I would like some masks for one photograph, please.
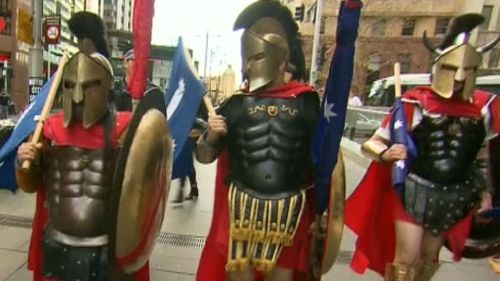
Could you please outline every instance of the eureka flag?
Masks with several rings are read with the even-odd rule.
[[[168,122],[174,143],[174,169],[176,169],[176,162],[188,137],[190,131],[192,127],[198,110],[203,97],[206,91],[203,84],[197,76],[191,62],[191,58],[184,46],[181,38],[179,38],[178,46],[174,54],[172,71],[168,87],[165,96],[165,103],[167,106],[166,113]],[[181,171],[177,173],[183,174]]]
[[[38,94],[33,101],[24,112],[19,119],[10,137],[0,149],[0,188],[8,189],[12,191],[16,190],[17,186],[15,178],[15,161],[17,149],[20,145],[23,142],[32,134],[36,126],[38,117],[41,113],[53,81],[53,77],[51,77],[43,86]]]

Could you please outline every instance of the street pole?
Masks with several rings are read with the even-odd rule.
[[[323,0],[316,0],[316,3],[315,22],[313,40],[312,55],[310,73],[309,84],[314,87],[316,83],[317,77],[317,59],[319,44],[321,24],[322,14],[322,6]]]
[[[47,62],[47,80],[50,79],[51,71],[51,44],[48,44],[47,49],[47,59],[48,57]]]
[[[30,75],[29,84],[29,101],[30,103],[32,98],[38,93],[35,89],[39,89],[40,80],[43,84],[43,58],[42,35],[41,37],[42,27],[43,1],[37,0],[32,0],[33,14],[33,46],[29,50],[29,77]]]
[[[208,51],[209,32],[209,31],[206,32],[205,49],[204,66],[204,78],[206,78],[207,63]]]
[[[9,77],[8,70],[8,62],[6,59],[3,63],[3,72],[2,74],[4,78],[4,90],[6,95],[8,95],[10,92],[8,88],[8,79],[9,81],[8,75]]]

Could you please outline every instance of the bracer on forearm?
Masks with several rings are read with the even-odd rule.
[[[197,142],[196,153],[196,159],[201,163],[210,163],[214,161],[217,157],[220,151],[220,149],[217,145],[213,145],[207,141],[207,134],[205,131],[200,137]]]
[[[33,162],[28,170],[22,169],[20,166],[16,164],[16,180],[19,187],[24,191],[30,193],[37,191],[38,188],[42,186],[42,176],[40,166],[34,163]]]
[[[371,159],[379,162],[383,162],[381,158],[382,153],[384,153],[388,148],[388,146],[381,142],[376,140],[367,140],[361,147],[362,154]]]

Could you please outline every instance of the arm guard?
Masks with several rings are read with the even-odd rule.
[[[41,154],[37,161],[32,162],[30,167],[28,170],[22,169],[22,164],[16,156],[16,172],[15,170],[16,176],[16,180],[18,185],[24,192],[31,193],[36,192],[39,188],[43,186],[42,175],[42,168],[40,165],[42,156]],[[41,140],[42,144],[41,152],[47,148],[48,144],[47,140],[43,136]]]
[[[21,168],[22,163],[19,163],[19,161],[16,157],[16,180],[19,187],[24,191],[28,193],[32,193],[42,186],[42,175],[40,167],[38,164],[33,163],[27,171]]]
[[[375,161],[382,162],[383,162],[382,158],[381,157],[382,155],[389,147],[381,141],[370,139],[363,144],[361,148],[362,153],[368,158],[369,158]]]
[[[196,153],[195,152],[196,158],[200,163],[202,163],[207,164],[213,162],[217,157],[220,152],[220,150],[217,146],[210,144],[207,140],[207,132],[205,131],[199,138],[197,142]]]

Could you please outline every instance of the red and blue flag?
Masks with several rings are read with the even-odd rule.
[[[406,178],[408,174],[411,160],[417,158],[417,149],[408,131],[406,115],[401,97],[397,97],[393,108],[391,121],[389,125],[391,138],[391,144],[403,144],[407,149],[408,158],[394,162],[392,170],[392,184],[393,186],[399,194],[403,194]]]
[[[329,74],[321,107],[321,114],[312,144],[312,154],[315,171],[315,185],[317,200],[317,209],[318,213],[322,213],[328,206],[330,187],[330,183],[332,172],[336,164],[341,141],[343,133],[348,99],[353,73],[353,66],[355,50],[355,43],[358,33],[358,29],[360,16],[360,12],[362,5],[362,1],[349,1],[347,2],[342,2],[340,7],[336,35],[336,46],[330,67]]]

